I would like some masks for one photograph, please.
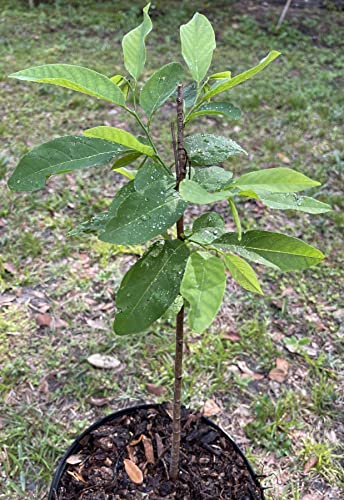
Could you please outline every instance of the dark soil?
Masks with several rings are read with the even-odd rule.
[[[169,480],[171,420],[168,405],[157,408],[141,409],[132,414],[119,417],[95,429],[82,440],[80,451],[67,461],[79,462],[73,465],[68,465],[62,477],[56,499],[61,500],[104,500],[149,498],[154,499],[207,499],[260,500],[264,498],[241,455],[236,451],[233,445],[222,433],[205,422],[200,415],[184,409],[182,417],[182,433],[180,479],[176,482]],[[143,484],[134,484],[135,473],[130,472],[131,480],[124,467],[124,459],[128,459],[143,472]]]

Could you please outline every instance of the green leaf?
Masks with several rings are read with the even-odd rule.
[[[246,153],[237,143],[225,137],[212,134],[206,134],[201,133],[189,136],[185,140],[185,148],[193,165],[198,166],[205,166],[223,162],[232,155],[240,153]]]
[[[138,80],[143,71],[146,60],[146,54],[145,39],[152,29],[152,23],[148,13],[150,5],[150,3],[148,3],[143,10],[143,22],[124,36],[122,41],[122,45],[124,57],[124,63],[127,70],[135,80]]]
[[[120,311],[116,316],[114,323],[114,329],[117,334],[129,334],[143,331],[164,314],[166,310],[170,307],[178,296],[181,282],[189,254],[187,246],[181,240],[157,242],[134,264],[124,277],[116,297],[116,305]]]
[[[118,208],[116,214],[111,218],[106,226],[105,231],[98,237],[103,241],[111,243],[128,245],[133,244],[143,243],[156,236],[162,233],[170,227],[179,219],[186,209],[187,204],[182,200],[172,184],[167,181],[162,179],[154,182],[143,191],[131,193],[129,195]]]
[[[252,172],[245,174],[235,181],[232,187],[238,187],[243,190],[264,191],[279,193],[291,193],[296,192],[316,186],[320,186],[320,183],[311,179],[304,175],[289,168],[283,167],[279,167],[277,168],[270,168]]]
[[[131,164],[137,160],[141,155],[141,153],[134,151],[132,151],[120,158],[116,159],[116,160],[112,166],[112,169],[117,172],[120,173],[125,176],[131,180],[135,178],[136,171],[134,170],[131,171],[125,168],[126,166]]]
[[[206,75],[211,63],[213,52],[216,47],[215,34],[211,24],[207,18],[203,14],[196,13],[188,24],[180,26],[180,31],[182,54],[185,61],[188,66],[193,79],[199,84]]]
[[[213,80],[227,80],[231,78],[231,72],[229,71],[223,71],[225,72],[221,72],[215,73],[209,76],[208,81]]]
[[[189,115],[186,121],[187,122],[198,116],[207,115],[222,115],[232,120],[236,120],[240,118],[241,114],[241,110],[230,103],[226,102],[213,102],[211,103],[207,103],[198,108],[196,111]]]
[[[108,216],[108,222],[112,216],[112,218],[116,216],[118,209],[123,202],[134,193],[135,193],[134,181],[132,180],[126,184],[121,188],[118,190],[109,207],[108,213],[109,217]]]
[[[202,244],[202,245],[209,244],[225,232],[225,226],[224,219],[220,215],[215,212],[210,212],[202,215],[195,220],[192,227],[192,233],[188,239],[194,242]]]
[[[183,78],[183,67],[178,63],[173,62],[164,66],[155,72],[148,80],[143,87],[140,96],[140,104],[142,108],[150,118],[156,110],[164,104],[167,100],[175,91],[178,84]]]
[[[228,199],[229,195],[229,191],[220,191],[212,193],[207,192],[204,188],[197,183],[192,180],[185,179],[180,183],[179,190],[181,197],[185,200],[192,203],[202,205],[212,203],[219,201]]]
[[[8,182],[10,189],[17,191],[31,191],[44,188],[47,179],[52,175],[65,173],[79,169],[97,166],[106,164],[115,158],[123,155],[129,150],[126,147],[99,139],[90,138],[75,136],[64,136],[45,143],[34,148],[22,157],[15,170]]]
[[[233,87],[240,84],[254,76],[262,70],[280,55],[280,52],[275,51],[271,51],[258,65],[242,73],[219,85],[216,85],[215,88],[210,89],[203,97],[202,102],[209,100],[212,97]]]
[[[108,220],[108,216],[109,216],[108,212],[105,212],[94,216],[90,219],[80,224],[71,230],[66,234],[69,236],[78,236],[82,234],[87,234],[96,233],[96,234],[104,230],[106,224]]]
[[[183,94],[184,102],[185,107],[188,108],[194,105],[195,102],[197,98],[198,93],[197,92],[197,85],[193,82],[186,86],[185,86]],[[177,98],[177,93],[175,93],[175,98]]]
[[[224,168],[216,166],[212,166],[205,168],[196,169],[192,180],[196,182],[208,191],[215,191],[226,188],[230,183],[233,176],[232,172],[224,170]]]
[[[218,248],[224,251],[228,250],[236,253],[250,260],[264,264],[269,263],[283,271],[293,271],[306,269],[311,266],[317,264],[323,260],[324,256],[320,251],[298,239],[281,234],[268,231],[259,231],[255,230],[244,233],[240,242],[236,233],[228,233],[215,240],[212,244],[213,247]]]
[[[149,187],[154,181],[162,180],[166,180],[172,185],[174,185],[176,181],[172,174],[170,176],[161,165],[157,164],[152,161],[148,161],[143,167],[139,169],[134,182],[135,187],[136,191],[143,191]]]
[[[154,151],[152,147],[143,144],[137,139],[133,135],[126,131],[115,127],[105,126],[98,126],[84,131],[84,135],[88,137],[94,137],[104,139],[122,145],[139,152],[148,156],[154,156]]]
[[[249,291],[263,295],[257,276],[255,272],[251,266],[244,260],[240,257],[233,255],[225,255],[224,257],[225,265],[229,270],[234,280],[245,289]]]
[[[298,196],[293,193],[272,193],[261,191],[263,192],[258,191],[256,194],[258,199],[268,207],[273,209],[288,210],[290,209],[313,214],[319,214],[331,211],[331,206],[310,197]]]
[[[53,84],[84,93],[91,96],[103,99],[121,106],[125,106],[125,100],[122,92],[118,86],[106,76],[90,69],[78,66],[65,64],[49,64],[30,68],[8,75],[12,78],[28,81]]]
[[[223,262],[217,257],[208,253],[193,252],[189,258],[186,267],[180,290],[182,296],[189,302],[190,308],[188,318],[191,329],[201,334],[213,321],[220,307],[224,295],[226,280],[225,270]]]
[[[230,197],[229,196],[228,200],[232,213],[233,217],[236,227],[238,233],[238,237],[239,241],[241,240],[242,236],[242,230],[240,218],[235,204],[232,198]]]

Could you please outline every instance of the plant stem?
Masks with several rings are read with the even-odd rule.
[[[180,449],[181,431],[181,401],[182,379],[183,345],[184,341],[184,305],[176,316],[176,342],[175,346],[174,387],[173,416],[173,429],[170,474],[171,479],[176,480],[179,474]],[[177,190],[181,181],[185,178],[186,170],[186,155],[184,145],[183,86],[179,83],[177,93],[177,149],[175,139],[174,128],[172,125],[172,139],[175,156],[177,181]],[[178,239],[184,240],[184,221],[183,216],[176,223]]]

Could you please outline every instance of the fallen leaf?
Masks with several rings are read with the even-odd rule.
[[[164,447],[162,441],[162,440],[159,434],[155,433],[155,438],[157,449],[157,455],[159,459],[163,454],[164,452]]]
[[[228,340],[232,342],[240,342],[241,338],[239,334],[240,333],[234,332],[227,332],[229,333],[225,333],[222,338],[226,340]]]
[[[207,417],[216,415],[220,414],[222,410],[221,409],[216,403],[213,399],[210,399],[206,401],[202,409],[202,411],[203,415]]]
[[[308,474],[312,468],[314,468],[318,462],[318,457],[312,456],[306,461],[306,462],[304,465],[303,472],[304,474]]]
[[[244,373],[248,375],[253,376],[254,372],[247,366],[246,362],[242,361],[238,360],[240,361],[237,361],[237,364],[240,370]]]
[[[138,484],[139,485],[143,483],[143,474],[139,467],[129,459],[124,459],[124,467],[127,474],[130,479],[134,484]]]
[[[287,156],[280,152],[276,154],[276,155],[282,162],[286,164],[290,164],[291,162],[291,161]]]
[[[108,331],[110,329],[102,322],[97,320],[87,319],[86,320],[87,325],[96,330]]]
[[[166,393],[168,391],[163,386],[155,385],[151,383],[147,383],[146,386],[147,391],[151,394],[153,394],[157,396],[160,396]]]
[[[36,316],[36,323],[41,327],[49,327],[52,321],[52,317],[48,314],[46,313],[42,313],[37,315]]]
[[[276,368],[277,368],[288,373],[289,367],[289,363],[285,360],[281,358],[276,358]]]
[[[4,270],[13,275],[17,274],[16,273],[16,266],[15,268],[14,264],[8,262],[4,262],[3,265]]]
[[[135,446],[140,443],[143,439],[143,435],[141,434],[139,438],[133,440],[128,444],[131,446]]]
[[[90,404],[97,407],[101,407],[107,405],[109,402],[109,398],[100,398],[90,397],[88,400]]]
[[[57,318],[54,321],[54,328],[58,329],[61,328],[66,328],[68,327],[68,323],[65,320]]]
[[[116,358],[108,355],[97,353],[88,357],[87,360],[91,365],[97,367],[97,368],[110,369],[115,369],[120,367],[121,366],[121,362]]]
[[[269,373],[269,378],[280,383],[284,382],[287,377],[289,368],[289,363],[285,360],[281,358],[276,358],[276,368],[272,369]]]
[[[271,370],[268,375],[271,380],[276,381],[280,383],[284,382],[286,378],[286,374],[284,371],[277,368],[275,368]]]
[[[10,305],[11,303],[12,302],[16,300],[16,297],[13,295],[4,295],[0,297],[0,307]]]
[[[145,436],[143,436],[143,443],[146,459],[148,463],[153,464],[155,463],[153,446],[152,443],[151,439]]]
[[[75,454],[76,455],[71,455],[66,459],[66,463],[70,464],[71,465],[75,465],[79,464],[83,461],[83,457],[81,455]]]
[[[82,476],[75,471],[71,471],[67,470],[67,474],[71,475],[72,477],[78,481],[83,483],[86,484],[86,482]]]

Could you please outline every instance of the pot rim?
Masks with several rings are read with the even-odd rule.
[[[156,409],[164,405],[163,404],[155,403],[147,403],[138,405],[126,407],[109,414],[101,418],[92,424],[75,439],[60,459],[54,473],[53,478],[49,492],[48,500],[56,500],[57,489],[61,478],[66,468],[66,461],[69,456],[78,452],[81,447],[80,442],[83,438],[94,430],[112,420],[127,414],[131,414],[142,409]],[[211,427],[215,429],[226,439],[230,441],[233,447],[243,460],[253,480],[260,490],[262,496],[262,500],[265,500],[263,489],[250,463],[241,449],[227,432],[225,431],[218,425],[203,415],[201,419]]]

